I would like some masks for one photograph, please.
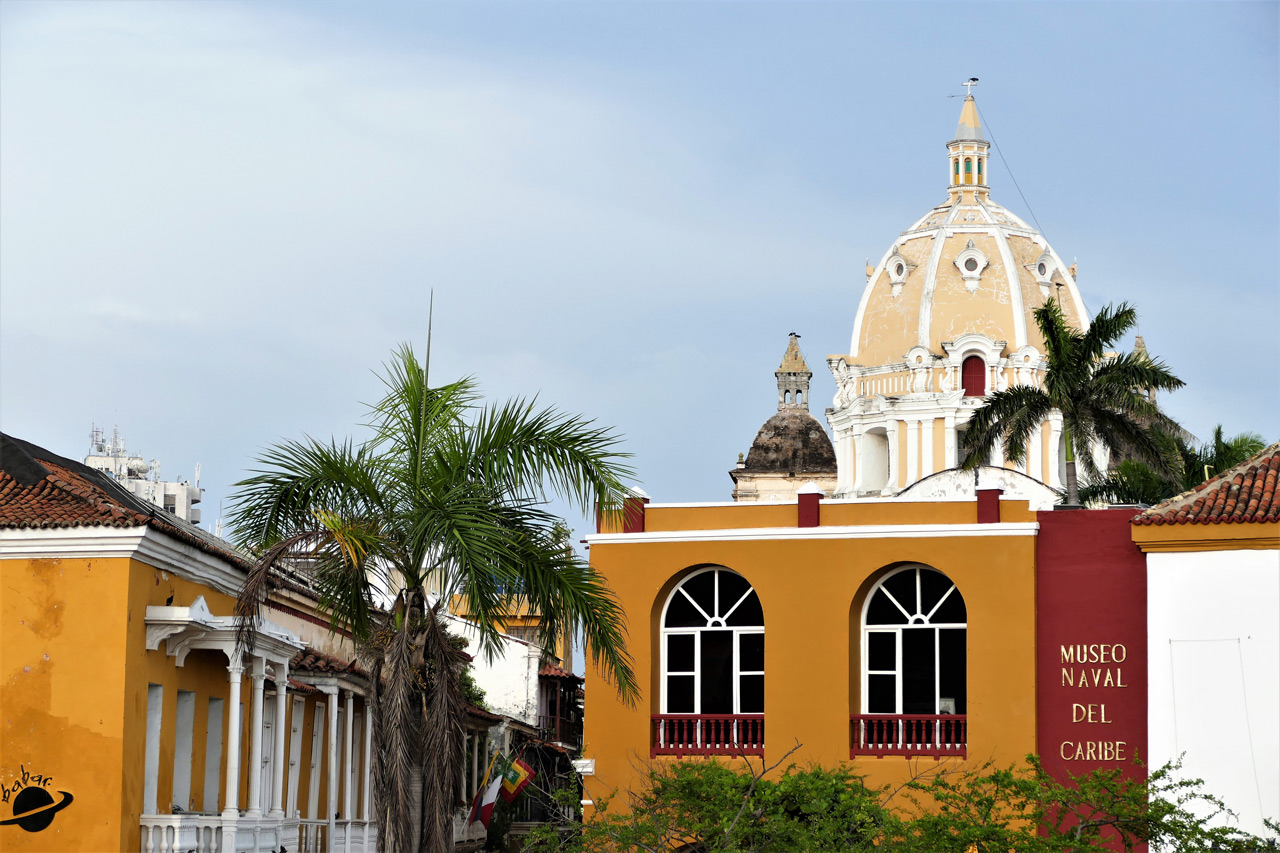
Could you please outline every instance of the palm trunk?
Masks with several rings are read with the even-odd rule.
[[[1079,505],[1078,484],[1074,448],[1069,428],[1064,423],[1062,440],[1066,442],[1066,462],[1065,466],[1066,470],[1067,505],[1075,507]]]
[[[453,817],[456,795],[456,786],[463,759],[465,705],[462,696],[460,674],[464,661],[461,652],[452,645],[452,639],[438,613],[443,599],[429,615],[424,625],[425,659],[430,676],[422,710],[423,743],[420,853],[450,853],[453,847]]]

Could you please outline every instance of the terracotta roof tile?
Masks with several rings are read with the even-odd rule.
[[[543,665],[539,672],[539,676],[574,679],[579,681],[584,680],[575,674],[560,667],[548,663]]]
[[[251,565],[251,560],[228,543],[172,515],[129,492],[104,473],[59,456],[31,443],[0,433],[0,529],[50,529],[88,527],[150,527],[247,570]]]
[[[291,673],[327,674],[352,674],[362,676],[367,675],[355,660],[348,661],[314,650],[306,650],[298,653],[290,662],[289,667]]]
[[[1277,481],[1280,477],[1280,441],[1251,459],[1212,478],[1191,490],[1148,509],[1131,520],[1133,524],[1150,525],[1280,522],[1280,502],[1277,498]]]

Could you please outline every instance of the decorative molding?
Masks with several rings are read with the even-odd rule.
[[[586,537],[588,545],[729,541],[843,539],[980,537],[985,536],[1035,536],[1040,526],[1034,521],[996,524],[835,526],[807,528],[764,528],[663,531],[626,534],[593,534]]]
[[[213,616],[203,596],[198,596],[191,606],[182,607],[153,605],[146,608],[147,650],[158,650],[160,641],[164,640],[167,655],[175,658],[175,666],[183,667],[188,654],[195,649],[210,649],[223,652],[232,664],[238,663],[237,646],[237,621],[234,616]],[[298,637],[280,626],[260,619],[254,629],[254,657],[258,659],[252,663],[254,676],[260,677],[266,660],[287,664],[294,654],[306,647]]]
[[[954,264],[960,272],[966,288],[970,293],[977,292],[983,272],[989,265],[989,261],[984,253],[976,247],[973,239],[969,239],[965,249],[956,256]]]
[[[87,527],[44,529],[0,529],[0,559],[54,559],[131,558],[234,597],[238,595],[244,580],[244,572],[228,562],[150,528],[141,526],[128,528]]]

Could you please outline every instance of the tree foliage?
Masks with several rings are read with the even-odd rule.
[[[1206,480],[1238,465],[1261,452],[1266,446],[1265,440],[1258,433],[1246,432],[1227,438],[1223,426],[1218,424],[1210,440],[1198,446],[1192,443],[1192,439],[1181,432],[1172,435],[1155,430],[1155,438],[1181,459],[1180,471],[1161,473],[1140,460],[1125,460],[1103,475],[1090,479],[1080,490],[1080,500],[1085,503],[1104,502],[1152,505],[1194,488]]]
[[[789,766],[777,775],[749,764],[696,759],[649,765],[642,788],[628,793],[626,809],[614,808],[617,795],[598,799],[594,811],[582,825],[537,828],[523,848],[534,853],[616,853],[627,851],[706,853],[833,853],[846,850],[882,853],[1099,853],[1147,846],[1153,853],[1274,850],[1275,843],[1211,823],[1226,812],[1221,803],[1202,791],[1200,780],[1179,780],[1175,764],[1145,776],[1140,765],[1089,773],[1063,784],[1050,776],[1033,756],[1022,766],[1000,767],[990,763],[962,770],[924,769],[898,787],[871,788],[847,765],[832,769]]]
[[[384,398],[369,408],[368,440],[286,441],[263,452],[252,475],[237,485],[230,515],[239,543],[259,556],[237,602],[242,648],[251,648],[253,626],[274,575],[287,570],[308,575],[335,627],[351,632],[371,676],[370,710],[374,719],[373,786],[382,850],[451,850],[454,787],[462,760],[466,658],[444,625],[443,610],[456,596],[477,628],[481,653],[493,654],[500,648],[500,625],[523,603],[540,614],[543,644],[551,647],[563,633],[582,630],[587,656],[629,701],[638,688],[626,646],[623,610],[605,582],[562,540],[560,520],[545,508],[552,494],[586,509],[616,510],[624,496],[623,480],[631,476],[614,434],[588,420],[518,399],[486,406],[469,378],[433,388],[426,368],[405,345],[384,368]],[[419,773],[423,797],[415,803],[409,794]]]

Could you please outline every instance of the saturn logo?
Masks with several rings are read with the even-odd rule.
[[[0,825],[16,825],[28,832],[38,832],[44,830],[51,824],[55,814],[73,802],[73,797],[69,792],[58,791],[60,798],[56,802],[49,792],[40,787],[26,787],[13,798],[13,817],[0,821]]]

